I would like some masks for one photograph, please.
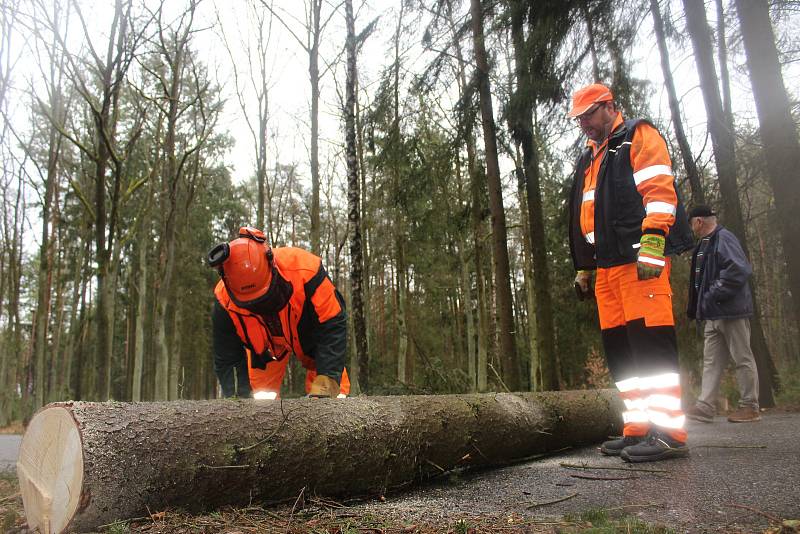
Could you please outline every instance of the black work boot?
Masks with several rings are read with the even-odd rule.
[[[630,446],[638,444],[646,439],[648,436],[627,436],[603,442],[600,448],[600,452],[605,455],[612,456],[619,456],[624,448]]]
[[[652,432],[647,440],[635,445],[626,447],[621,451],[620,456],[624,461],[637,463],[642,462],[658,461],[671,458],[679,458],[688,456],[689,450],[685,443],[677,441],[662,432]]]

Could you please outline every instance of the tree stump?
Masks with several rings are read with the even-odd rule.
[[[621,430],[620,402],[609,390],[541,393],[374,397],[358,397],[346,399],[230,400],[135,403],[103,403],[71,402],[50,404],[35,414],[23,438],[17,470],[29,527],[46,534],[93,529],[101,525],[175,507],[191,511],[211,510],[226,505],[246,505],[252,502],[272,503],[296,498],[301,493],[331,497],[381,495],[456,468],[504,465],[536,454],[576,444],[596,442]]]

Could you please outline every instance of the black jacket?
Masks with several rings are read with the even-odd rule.
[[[608,141],[608,149],[604,152],[597,178],[595,194],[595,246],[588,244],[581,233],[580,217],[583,189],[584,172],[592,157],[591,149],[587,148],[578,159],[570,195],[569,211],[570,217],[570,247],[575,270],[592,270],[598,267],[603,268],[637,262],[638,249],[633,246],[639,243],[642,235],[641,226],[646,214],[641,194],[637,191],[630,159],[631,140],[636,128],[644,119],[627,120],[612,133]],[[679,197],[674,221],[666,240],[665,254],[679,254],[692,248],[693,241],[682,202]]]
[[[695,270],[699,245],[694,249],[689,284],[689,298],[687,314],[690,319],[705,320],[727,319],[751,317],[753,313],[753,301],[748,281],[752,273],[752,269],[736,236],[721,225],[712,232],[705,255],[705,261],[701,274],[699,289],[695,292]]]

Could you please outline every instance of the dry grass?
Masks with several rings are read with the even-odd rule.
[[[388,515],[384,516],[326,500],[311,499],[294,505],[268,509],[256,506],[244,508],[228,508],[205,515],[193,515],[171,510],[153,513],[149,516],[103,526],[97,530],[103,534],[350,534],[469,534],[553,532],[555,530],[580,531],[587,525],[579,521],[542,522],[523,518],[517,515],[467,517],[444,520],[438,519],[413,519]],[[25,523],[23,507],[16,480],[11,471],[0,471],[0,534],[34,534]]]
[[[0,427],[0,434],[24,434],[24,427],[22,421],[14,421],[8,426],[4,427]]]
[[[25,524],[23,507],[16,477],[12,470],[0,470],[0,533],[5,533],[9,534],[17,532],[26,532],[24,528]]]
[[[413,520],[396,517],[381,516],[345,507],[330,508],[329,505],[311,505],[300,510],[288,508],[270,510],[257,507],[241,509],[229,509],[203,516],[191,516],[169,512],[157,515],[153,519],[134,522],[125,527],[119,524],[106,527],[116,534],[126,532],[134,533],[205,534],[218,533],[237,534],[447,534],[531,533],[552,532],[555,526],[579,528],[583,525],[571,522],[540,522],[523,519],[514,514],[503,517],[486,516],[458,518],[446,521],[421,519]]]

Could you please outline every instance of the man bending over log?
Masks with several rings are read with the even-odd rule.
[[[221,279],[215,287],[215,300],[212,316],[215,371],[225,397],[235,396],[274,399],[278,397],[290,354],[294,353],[306,370],[306,393],[312,397],[344,397],[349,394],[350,384],[344,366],[347,340],[346,315],[343,298],[327,275],[320,258],[302,249],[291,247],[271,248],[263,232],[253,227],[241,227],[237,239],[216,245],[208,254],[208,264],[217,270]]]

